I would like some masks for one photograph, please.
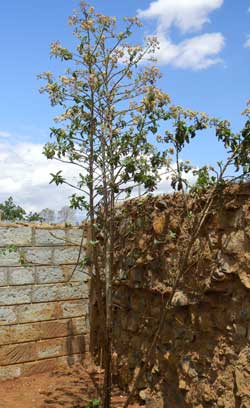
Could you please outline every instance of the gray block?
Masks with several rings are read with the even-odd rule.
[[[32,228],[27,226],[21,226],[17,227],[0,227],[0,246],[12,245],[13,244],[19,246],[28,246],[32,244]]]
[[[9,285],[18,285],[33,284],[35,281],[34,276],[34,272],[32,267],[16,267],[14,268],[9,268],[8,275],[8,281]]]
[[[0,305],[13,305],[29,303],[31,302],[31,298],[32,288],[30,287],[3,287],[1,288],[0,289]]]

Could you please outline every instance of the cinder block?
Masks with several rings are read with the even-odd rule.
[[[34,272],[32,267],[16,267],[14,268],[9,268],[8,275],[8,281],[9,285],[18,285],[33,284],[35,281],[34,276]]]
[[[73,354],[69,356],[65,356],[59,357],[57,360],[59,369],[60,368],[64,368],[70,366],[77,363],[81,363],[85,360],[90,357],[88,352],[86,350],[86,352],[79,354]]]
[[[42,303],[26,305],[17,306],[16,309],[17,314],[18,318],[18,323],[35,322],[40,321],[57,319],[59,314],[61,311],[61,306],[55,302],[51,302],[53,303]]]
[[[11,342],[11,338],[10,333],[9,326],[1,326],[0,329],[0,346],[6,344],[10,344]],[[14,325],[13,327],[15,327]],[[1,361],[0,363],[1,365]]]
[[[22,364],[21,369],[21,375],[24,376],[28,376],[32,375],[39,374],[55,370],[55,369],[59,368],[59,364],[60,364],[57,358],[52,358],[54,359],[47,359],[39,361],[35,361],[27,363]]]
[[[40,323],[32,323],[34,324],[27,323],[29,324],[25,324],[11,325],[9,328],[10,342],[11,344],[39,340],[41,337]]]
[[[79,299],[85,297],[86,297],[85,285],[77,282],[78,283],[71,283],[58,286],[57,290],[57,298],[60,300],[75,299]]]
[[[0,259],[0,266],[20,266],[20,254],[18,251],[12,252],[8,252],[10,251],[6,250],[5,254],[1,254]]]
[[[73,319],[72,320],[73,333],[76,334],[84,334],[89,333],[90,330],[89,325],[89,320],[87,316],[82,316],[84,317],[81,317]]]
[[[37,343],[37,359],[56,357],[63,355],[64,355],[64,339],[62,338],[58,338],[60,339],[43,340]]]
[[[35,245],[41,246],[56,245],[56,246],[61,245],[59,246],[65,245],[65,238],[66,240],[65,234],[65,230],[61,229],[35,229]]]
[[[58,299],[58,289],[56,285],[51,285],[47,284],[49,285],[34,286],[33,288],[32,299],[33,302],[46,302],[53,301]]]
[[[2,366],[8,365],[15,364],[28,361],[36,360],[36,343],[30,342],[28,343],[23,343],[15,345],[3,345],[0,349],[0,361]]]
[[[29,303],[31,302],[31,295],[32,291],[31,287],[3,287],[1,288],[0,289],[0,305],[15,305]]]
[[[85,349],[85,344],[86,342],[84,336],[70,336],[56,339],[44,340],[37,342],[37,358],[40,359],[46,358],[57,357],[65,355],[69,356],[73,354],[84,353]]]
[[[64,337],[86,333],[90,332],[89,331],[88,322],[85,316],[79,318],[65,319],[55,321],[41,322],[41,339],[48,339],[60,337]]]
[[[55,265],[72,264],[76,264],[76,263],[78,259],[79,252],[79,248],[75,247],[66,247],[59,249],[60,248],[55,248],[54,251],[54,263]],[[81,256],[81,260],[83,258],[84,254],[82,254]]]
[[[83,242],[83,246],[86,245],[87,240],[86,237],[86,232],[81,228],[73,228],[71,229],[67,229],[66,232],[67,245],[80,245],[82,240],[82,236],[84,235]]]
[[[6,286],[7,284],[7,272],[8,268],[4,267],[0,268],[0,286]]]
[[[49,247],[32,247],[34,248],[29,248],[24,251],[25,261],[25,262],[34,264],[34,265],[38,264],[45,265],[51,265],[52,263],[52,249]]]
[[[28,246],[32,244],[32,228],[28,226],[19,226],[17,227],[0,227],[0,246],[12,245],[23,246]]]
[[[61,317],[65,318],[76,317],[85,316],[88,312],[88,302],[89,301],[81,299],[83,300],[62,302],[60,306],[61,306]]]
[[[27,363],[23,363],[21,366],[21,375],[23,376],[27,376],[48,372],[50,372],[57,369],[67,368],[69,365],[69,363],[74,364],[75,363],[82,362],[85,357],[85,354],[84,356],[80,354],[75,354],[70,357],[66,356],[64,356],[55,358],[45,359],[38,361],[31,362]]]
[[[70,321],[65,319],[62,320],[42,322],[41,323],[41,339],[49,339],[58,337],[62,337],[70,335]]]
[[[66,281],[73,282],[88,282],[89,278],[88,271],[82,270],[82,268],[78,267],[75,270],[75,265],[62,265],[61,267],[63,271],[65,278]]]
[[[0,307],[0,325],[6,325],[13,324],[17,322],[17,316],[16,309],[17,308],[9,306],[11,307]]]
[[[72,276],[71,281],[86,282],[90,281],[89,280],[89,276],[88,271],[83,270],[79,268],[75,270]]]
[[[60,267],[46,266],[37,266],[36,269],[36,279],[37,283],[48,283],[63,282],[65,279],[65,274],[64,270]]]
[[[0,380],[3,381],[19,377],[21,374],[21,365],[13,365],[15,366],[4,367],[0,367]]]
[[[59,283],[56,285],[41,285],[33,287],[32,302],[42,302],[59,300],[78,299],[85,297],[87,297],[87,290],[85,285],[78,282],[74,283],[70,283],[66,284]]]

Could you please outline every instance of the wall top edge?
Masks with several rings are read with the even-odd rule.
[[[48,230],[49,229],[53,230],[55,229],[70,230],[74,229],[75,230],[82,229],[82,228],[87,226],[87,222],[80,223],[82,224],[80,225],[75,225],[65,226],[65,224],[54,224],[40,223],[42,224],[28,223],[20,222],[16,223],[0,222],[0,228],[15,228],[28,227],[36,229],[44,229]]]

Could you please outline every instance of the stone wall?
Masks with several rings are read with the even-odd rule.
[[[75,361],[82,360],[88,348],[88,284],[87,275],[78,269],[73,273],[78,254],[83,232],[82,228],[42,225],[0,224],[0,231],[0,374],[0,380],[2,380],[49,370],[65,365],[71,365]]]
[[[250,408],[250,201],[250,184],[236,186],[218,195],[216,202],[207,217],[205,225],[195,243],[188,265],[187,271],[180,281],[171,305],[169,309],[155,350],[151,355],[151,360],[147,370],[140,382],[137,395],[146,402],[146,406],[154,408]],[[189,197],[185,207],[182,194],[157,197],[150,197],[143,200],[126,202],[117,212],[117,230],[115,254],[116,276],[114,282],[114,302],[113,327],[114,343],[113,364],[114,378],[123,389],[129,390],[155,334],[165,305],[171,293],[174,280],[178,271],[178,261],[185,252],[198,214],[206,196],[198,200]],[[101,334],[98,338],[99,328],[97,309],[92,321],[93,349],[97,356],[103,346]]]

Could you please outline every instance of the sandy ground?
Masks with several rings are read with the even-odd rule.
[[[39,374],[33,376],[20,378],[0,383],[0,408],[85,408],[86,404],[91,400],[98,397],[101,387],[101,379],[102,375],[98,369],[93,367],[86,369],[79,365],[64,371],[57,371],[49,373]],[[112,398],[112,408],[122,408],[122,404],[125,400],[125,396],[118,390],[114,390]],[[136,403],[131,408],[139,407]]]

